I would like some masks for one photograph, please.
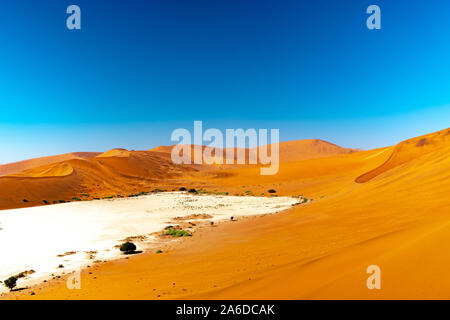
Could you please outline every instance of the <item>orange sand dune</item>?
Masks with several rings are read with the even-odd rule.
[[[178,185],[180,181],[170,182],[175,178],[187,173],[196,174],[196,169],[173,165],[168,156],[154,152],[117,150],[111,150],[99,156],[88,159],[72,159],[65,161],[26,170],[20,173],[0,177],[0,209],[6,209],[32,206],[64,201],[70,201],[74,198],[88,199],[130,194],[148,191],[157,187],[161,188],[173,184]],[[89,193],[89,197],[81,196]]]
[[[117,149],[112,149],[108,151],[101,154],[97,155],[98,158],[103,157],[128,157],[132,154],[128,150],[120,148],[115,148]]]
[[[81,275],[82,290],[67,290],[64,278],[32,289],[37,294],[31,297],[26,289],[7,298],[56,299],[313,299],[345,298],[366,299],[405,299],[450,298],[450,277],[447,271],[450,266],[450,150],[449,129],[436,133],[410,140],[393,147],[321,158],[281,163],[278,175],[260,176],[258,167],[185,172],[175,179],[210,189],[225,190],[241,194],[250,190],[253,194],[266,193],[268,188],[275,188],[281,196],[300,194],[315,200],[305,205],[297,206],[283,213],[261,217],[256,217],[200,229],[192,238],[163,247],[164,254],[145,253],[122,260],[95,265]],[[368,265],[378,265],[381,270],[381,290],[369,290],[366,285]]]
[[[443,130],[436,133],[426,135],[401,142],[396,146],[388,160],[380,166],[369,172],[362,175],[356,179],[357,182],[362,183],[366,182],[379,175],[391,169],[415,159],[421,156],[432,152],[450,143],[450,130]]]
[[[60,155],[44,157],[27,160],[6,164],[0,166],[0,176],[17,173],[21,172],[25,170],[42,166],[72,159],[86,159],[93,158],[101,153],[95,152],[74,152]]]
[[[73,167],[69,164],[65,162],[60,162],[58,163],[52,164],[36,168],[26,170],[19,173],[7,175],[6,177],[28,178],[51,177],[61,177],[70,175],[74,172]]]

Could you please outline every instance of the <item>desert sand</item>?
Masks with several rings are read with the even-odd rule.
[[[2,196],[1,208],[38,205],[43,197],[61,197],[87,190],[104,194],[119,190],[146,189],[157,186],[172,188],[183,185],[201,187],[212,192],[227,192],[234,194],[266,195],[269,188],[276,189],[279,196],[301,195],[314,200],[305,205],[297,206],[278,214],[241,220],[199,230],[194,237],[169,248],[164,254],[141,254],[128,259],[103,263],[82,274],[82,290],[67,290],[64,278],[33,289],[37,294],[31,296],[27,290],[5,296],[9,298],[56,299],[313,299],[450,299],[450,277],[447,271],[450,265],[449,213],[450,209],[450,128],[381,149],[302,158],[298,156],[283,161],[276,176],[260,176],[258,166],[231,168],[173,166],[167,160],[170,154],[164,149],[158,151],[132,152],[129,156],[66,161],[74,169],[71,174],[59,177],[0,177],[1,195],[10,195],[13,188],[19,197],[13,199]],[[366,286],[368,265],[378,265],[381,270],[381,290],[369,290]],[[30,197],[30,203],[20,203],[23,196]],[[38,185],[52,190],[36,191]],[[142,185],[138,189],[134,185],[138,182]],[[146,173],[152,178],[143,178]]]

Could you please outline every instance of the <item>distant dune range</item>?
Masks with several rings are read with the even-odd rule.
[[[222,172],[214,172],[214,169],[242,167],[234,165],[186,165],[180,166],[172,164],[171,155],[172,146],[163,146],[147,151],[130,151],[123,149],[113,149],[103,153],[73,153],[49,157],[33,159],[0,166],[0,170],[4,175],[0,180],[0,209],[6,209],[31,206],[44,204],[44,200],[50,203],[61,200],[68,201],[83,194],[88,194],[94,197],[106,197],[118,195],[124,196],[158,188],[174,189],[197,180],[201,185],[209,184],[207,178],[222,176]],[[352,153],[356,150],[343,148],[321,140],[303,140],[280,143],[280,159],[285,162],[341,154]],[[246,161],[250,150],[245,149]],[[213,150],[213,155],[222,149]],[[194,155],[194,146],[190,146]],[[237,158],[237,149],[235,149],[235,158]]]
[[[318,139],[308,139],[306,140],[302,140],[290,141],[278,143],[278,146],[280,158],[280,162],[289,162],[337,155],[346,154],[362,151],[359,149],[343,148],[334,144]],[[165,153],[171,153],[173,146],[160,146],[150,150]],[[239,148],[234,148],[234,159],[237,159],[238,150],[244,150],[246,164],[248,163],[249,155],[249,149]],[[215,148],[211,155],[222,152],[224,159],[228,148],[221,149]],[[193,159],[194,155],[194,146],[191,146],[191,153]],[[258,154],[260,149],[257,147],[250,150],[254,150]],[[268,153],[270,156],[271,145],[268,145]],[[202,150],[204,151],[206,147],[202,146]]]
[[[279,195],[301,195],[314,200],[309,204],[295,207],[279,214],[242,220],[200,230],[192,238],[170,248],[162,255],[150,253],[136,256],[126,261],[107,262],[82,273],[83,289],[76,292],[66,289],[64,279],[41,286],[34,296],[18,293],[20,298],[45,299],[57,298],[64,299],[186,299],[337,299],[421,299],[425,298],[450,299],[450,144],[450,128],[435,133],[411,139],[390,147],[366,151],[345,149],[317,140],[280,143],[281,162],[279,173],[272,176],[260,176],[258,166],[223,167],[211,166],[173,166],[170,161],[170,147],[160,147],[151,151],[132,151],[126,156],[100,157],[62,161],[72,167],[74,172],[59,163],[53,170],[48,167],[32,170],[34,176],[39,172],[70,173],[66,175],[38,177],[12,176],[0,178],[1,208],[38,204],[39,199],[69,197],[83,191],[100,194],[162,186],[169,188],[184,186],[242,194],[249,190],[253,195],[267,194],[267,189],[275,189]],[[378,265],[381,269],[381,290],[368,290],[366,285],[368,265]],[[32,203],[21,203],[23,197],[28,197]]]

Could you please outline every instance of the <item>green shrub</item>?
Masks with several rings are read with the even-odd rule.
[[[159,254],[164,252],[161,250],[157,250],[156,253]]]
[[[45,204],[49,204],[49,203],[47,200],[43,200],[44,205]]]
[[[63,200],[59,200],[59,203],[65,203],[67,201]]]
[[[17,278],[13,276],[5,280],[4,281],[4,285],[10,289],[12,291],[16,286],[17,282]]]
[[[120,251],[124,252],[126,254],[133,253],[136,249],[136,245],[134,243],[130,242],[124,242],[120,247]]]
[[[188,190],[184,187],[180,187],[179,190],[180,191],[186,191]]]
[[[269,189],[268,192],[269,193],[277,193],[277,191],[273,189]]]
[[[192,188],[187,191],[190,193],[197,193],[197,190],[194,188]]]
[[[24,204],[25,203],[30,202],[26,199],[23,199]]]
[[[174,236],[176,232],[176,230],[172,228],[168,228],[165,234],[168,235]]]
[[[84,193],[80,195],[88,197],[91,195]]]
[[[72,197],[73,200],[77,201],[81,201],[81,199],[77,197]]]
[[[165,234],[168,235],[175,237],[180,237],[191,236],[191,234],[184,230],[178,230],[171,228],[169,230],[168,228]]]

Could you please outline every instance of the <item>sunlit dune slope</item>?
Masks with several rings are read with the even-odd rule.
[[[19,173],[7,175],[6,177],[26,178],[55,177],[60,177],[67,176],[73,173],[73,167],[69,163],[65,162],[60,162],[58,163],[52,164],[44,166],[26,170]]]
[[[443,130],[436,133],[430,134],[404,141],[395,146],[389,159],[380,166],[360,176],[356,180],[356,182],[362,183],[366,182],[387,171],[417,158],[437,150],[450,143],[450,131],[449,129]]]
[[[92,158],[100,154],[99,152],[74,152],[60,155],[44,157],[26,160],[7,164],[0,165],[0,176],[9,174],[18,173],[28,169],[34,168],[72,159],[87,159]]]
[[[108,151],[101,154],[97,155],[98,158],[105,157],[128,157],[131,155],[130,151],[127,150],[122,148],[115,148],[117,149],[112,149]]]

